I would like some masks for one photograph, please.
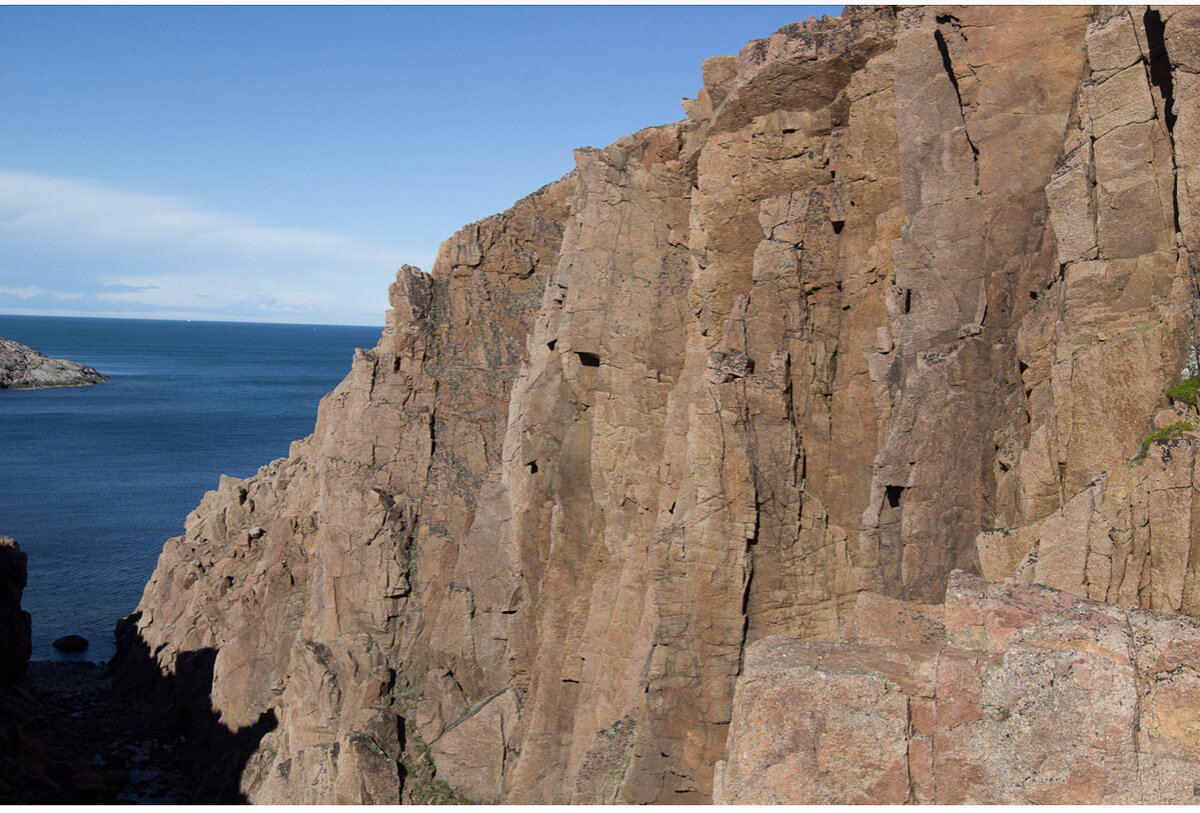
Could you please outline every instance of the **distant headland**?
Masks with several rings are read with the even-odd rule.
[[[94,369],[68,360],[50,358],[31,348],[0,337],[0,389],[36,389],[60,387],[86,386],[108,381],[109,377],[100,373]]]

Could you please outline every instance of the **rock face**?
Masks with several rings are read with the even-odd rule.
[[[21,608],[21,598],[26,585],[27,557],[21,550],[17,542],[9,537],[0,536],[0,688],[23,684],[31,653],[31,616]]]
[[[384,335],[322,404],[315,433],[245,482],[226,478],[188,518],[184,537],[168,541],[134,619],[125,625],[126,673],[175,680],[210,658],[212,711],[229,731],[258,731],[240,789],[257,802],[703,802],[714,798],[713,765],[745,737],[733,692],[756,640],[836,641],[866,592],[897,600],[879,658],[908,658],[907,624],[939,636],[946,624],[911,607],[941,601],[956,568],[997,580],[1042,581],[1103,601],[1195,614],[1196,477],[1187,435],[1135,458],[1179,377],[1196,374],[1196,275],[1200,244],[1200,13],[1188,8],[848,8],[841,19],[794,25],[703,65],[704,84],[682,122],[641,131],[604,149],[579,149],[573,173],[446,241],[430,276],[405,266],[396,277]],[[965,673],[989,681],[1003,645],[927,642],[969,660]],[[1119,725],[1054,763],[1068,775],[1089,747],[1129,765]],[[1004,764],[990,774],[962,773],[962,800],[1016,777]],[[891,799],[903,776],[890,773],[847,785]],[[881,732],[904,697],[955,700],[918,693],[876,698]],[[840,689],[851,706],[882,685],[874,676]],[[997,798],[1067,798],[1022,785],[996,790]],[[1038,685],[1039,665],[1024,659],[1011,686]],[[1085,708],[1099,683],[1062,698],[1062,709]],[[741,792],[733,760],[717,789],[729,799]],[[893,751],[863,758],[891,771]],[[1087,720],[1117,712],[1108,695]],[[814,799],[843,798],[828,785]]]
[[[1090,601],[1046,588],[997,585],[960,572],[952,574],[944,605],[920,605],[863,593],[841,642],[797,642],[775,636],[750,646],[738,685],[726,760],[718,765],[714,801],[735,804],[793,803],[1094,804],[1193,803],[1200,753],[1194,733],[1200,724],[1200,623],[1194,619]]]
[[[1200,493],[1200,473],[1197,469],[1197,435],[1193,430],[1169,440],[1151,444],[1144,455],[1111,472],[1103,474],[1050,515],[1023,527],[982,532],[977,540],[983,577],[1012,580],[1018,583],[1046,585],[1101,601],[1200,617]]]
[[[52,359],[34,349],[0,337],[0,389],[35,389],[61,387],[86,386],[109,380],[108,376],[99,373],[94,369],[68,360]]]

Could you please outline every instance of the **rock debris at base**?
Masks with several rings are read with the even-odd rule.
[[[27,687],[0,689],[0,803],[74,804],[191,803],[207,801],[206,791],[188,772],[190,758],[173,717],[145,699],[114,692],[101,667],[91,663],[34,662],[29,665]]]

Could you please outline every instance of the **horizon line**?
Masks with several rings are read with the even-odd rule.
[[[76,319],[120,321],[177,322],[200,322],[218,324],[243,324],[306,327],[348,327],[383,330],[386,325],[382,322],[378,324],[358,324],[311,322],[287,322],[265,319],[258,320],[198,317],[171,318],[142,316],[114,316],[34,313],[16,313],[0,311],[0,319],[6,317],[64,319]]]

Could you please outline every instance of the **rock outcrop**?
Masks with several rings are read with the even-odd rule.
[[[238,780],[251,801],[705,802],[714,797],[713,765],[745,737],[733,693],[759,639],[835,642],[868,592],[893,599],[898,627],[917,604],[942,601],[955,570],[1022,582],[1045,579],[1090,599],[1195,613],[1194,465],[1186,435],[1135,460],[1177,380],[1196,373],[1196,275],[1200,236],[1199,12],[1181,7],[849,8],[841,18],[794,25],[703,65],[704,85],[679,123],[643,130],[604,149],[579,149],[573,173],[446,241],[430,275],[401,268],[383,336],[322,403],[315,433],[245,482],[226,478],[188,518],[185,535],[167,543],[122,647],[147,659],[143,676],[175,680],[200,658],[211,658],[211,710],[229,731],[251,730],[269,714],[278,724],[262,736]],[[1007,648],[956,641],[928,645],[971,659],[980,681]],[[908,639],[898,630],[880,649],[904,658]],[[736,759],[724,771],[724,799],[735,796]],[[1000,788],[1010,777],[1002,765],[979,788]],[[1044,798],[1024,784],[995,798]],[[1113,745],[1114,772],[1135,752]],[[945,621],[913,619],[937,636]]]
[[[718,765],[715,801],[733,804],[797,803],[1046,804],[1193,804],[1200,752],[1194,733],[1200,725],[1200,623],[1196,619],[1090,601],[1042,587],[996,585],[960,572],[952,575],[944,605],[920,605],[864,593],[840,643],[797,642],[775,636],[750,646],[738,685],[726,760]]]
[[[0,338],[0,389],[35,389],[61,387],[85,386],[108,381],[108,377],[91,368],[72,361],[49,358],[36,350],[7,339]]]
[[[21,551],[18,542],[8,537],[0,536],[0,688],[23,684],[31,653],[32,631],[30,614],[21,608],[21,599],[27,580],[27,555]]]
[[[1051,514],[1026,526],[980,533],[977,541],[983,577],[1050,586],[1085,597],[1126,606],[1138,606],[1160,611],[1200,616],[1200,511],[1200,473],[1197,469],[1197,432],[1184,430],[1179,435],[1148,445],[1145,455],[1102,475]]]

